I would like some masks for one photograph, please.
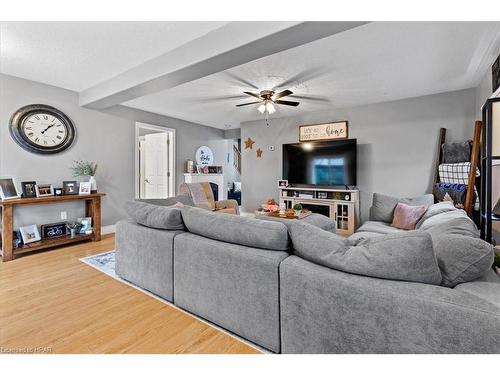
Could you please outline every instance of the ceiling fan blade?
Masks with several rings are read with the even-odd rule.
[[[222,73],[224,75],[234,82],[235,82],[243,86],[244,87],[249,87],[253,89],[258,90],[258,87],[254,84],[243,78],[233,73],[227,71]]]
[[[327,73],[326,68],[313,68],[301,72],[295,75],[275,86],[274,86],[273,90],[286,87],[295,86],[301,83],[304,83],[317,78]]]
[[[186,99],[187,101],[197,103],[203,103],[216,102],[230,100],[243,100],[248,97],[240,93],[240,95],[210,96],[194,98],[190,98]]]
[[[274,103],[282,105],[294,106],[298,106],[300,104],[299,102],[291,101],[279,100],[275,100]]]
[[[255,97],[259,99],[261,99],[261,96],[258,94],[246,91],[244,91],[245,94]]]
[[[329,98],[319,96],[301,95],[293,95],[293,98],[298,99],[313,101],[322,102],[331,102]]]
[[[254,104],[259,104],[263,102],[260,101],[255,101],[257,102],[252,102],[240,104],[236,105],[236,107],[240,107]]]
[[[275,100],[279,99],[286,96],[293,94],[293,92],[289,90],[285,90],[281,92],[274,95],[273,98]]]

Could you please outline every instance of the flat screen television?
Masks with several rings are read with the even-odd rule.
[[[356,185],[357,139],[350,139],[348,140],[285,144],[283,146],[283,179],[286,179],[290,185],[298,186],[302,185],[321,186],[333,186]]]

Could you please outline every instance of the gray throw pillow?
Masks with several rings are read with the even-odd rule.
[[[408,281],[439,285],[441,281],[441,275],[434,252],[430,235],[422,231],[408,231],[384,235],[378,237],[364,239],[358,242],[352,241],[305,223],[297,222],[290,225],[290,234],[295,254],[312,262],[334,269],[355,274],[386,279]]]
[[[126,203],[126,211],[131,220],[135,221],[137,223],[151,228],[171,230],[185,230],[180,208],[172,206],[163,206],[135,201],[130,201]]]
[[[442,281],[441,285],[448,287],[453,287],[458,284],[468,282],[479,278],[488,272],[493,263],[494,253],[492,245],[480,239],[462,235],[446,234],[433,239],[434,248],[442,275]]]
[[[417,197],[411,198],[400,198],[389,196],[382,194],[378,193],[374,193],[373,196],[372,206],[370,208],[370,221],[380,221],[384,222],[391,223],[393,219],[394,210],[398,203],[403,203],[407,205],[413,206],[417,206],[422,205],[429,206],[434,203],[434,197],[432,194],[428,194]]]

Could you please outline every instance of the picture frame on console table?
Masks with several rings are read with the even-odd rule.
[[[324,140],[339,140],[348,139],[348,121],[336,121],[338,122],[333,122],[317,124],[303,125],[299,125],[299,142],[317,141]]]
[[[3,200],[21,198],[21,196],[17,188],[14,178],[9,177],[7,178],[0,178],[0,199]]]

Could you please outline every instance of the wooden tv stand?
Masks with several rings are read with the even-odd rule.
[[[87,240],[100,241],[101,237],[101,197],[106,195],[103,193],[95,193],[88,195],[74,195],[52,196],[33,198],[24,198],[4,200],[0,200],[1,215],[2,221],[2,262],[11,261],[15,255],[49,248]],[[42,240],[26,244],[16,249],[13,248],[13,211],[14,207],[22,205],[45,204],[67,202],[69,201],[78,201],[85,202],[85,211],[87,217],[92,217],[92,225],[94,229],[93,233],[88,235],[76,235],[74,238],[68,235],[63,237]]]
[[[354,233],[359,224],[359,189],[340,189],[312,187],[289,187],[279,188],[279,204],[285,203],[286,208],[292,208],[296,204],[301,204],[306,208],[314,212],[322,214],[331,218],[336,222],[336,233],[343,236],[348,236]]]

